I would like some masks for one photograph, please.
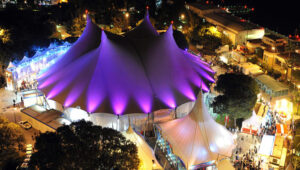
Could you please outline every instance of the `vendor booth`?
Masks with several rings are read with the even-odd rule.
[[[243,121],[242,126],[242,132],[244,133],[253,134],[257,134],[258,132],[258,130],[261,124],[261,119],[259,119],[254,110],[251,117]]]

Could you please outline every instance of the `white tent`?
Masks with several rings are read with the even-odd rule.
[[[138,134],[129,126],[127,130],[121,133],[125,136],[125,138],[131,141],[136,144],[138,150],[138,154],[140,161],[140,165],[139,169],[163,169],[159,163],[156,159],[155,155],[152,149],[146,142],[143,137],[142,137]]]
[[[243,121],[242,126],[244,128],[251,128],[255,130],[259,129],[261,123],[261,119],[259,119],[255,112],[256,111],[253,111],[252,116],[249,118]]]
[[[189,112],[190,114],[190,112],[194,106],[195,102],[193,100],[192,102],[188,102],[181,105],[176,108],[177,118],[180,118],[186,116]]]
[[[272,154],[273,150],[274,143],[275,139],[275,136],[269,135],[264,135],[262,139],[258,153],[262,155],[268,156]]]
[[[15,68],[16,66],[11,62],[9,62],[9,64],[7,68],[7,69],[11,68]]]
[[[209,114],[206,107],[202,96],[202,92],[200,92],[197,100],[191,112],[186,116],[182,118],[159,124],[163,138],[167,140],[170,144],[174,153],[182,160],[187,168],[191,168],[195,165],[212,161],[217,160],[222,157],[227,156],[231,156],[233,147],[235,147],[233,135],[223,126],[215,122],[215,121]]]
[[[24,56],[22,60],[21,59],[20,63],[24,63],[29,61],[30,59],[28,57]]]
[[[81,109],[72,107],[68,107],[70,108],[67,108],[63,111],[64,115],[65,118],[73,122],[75,122],[83,119],[87,121],[90,121],[90,118],[87,112]]]

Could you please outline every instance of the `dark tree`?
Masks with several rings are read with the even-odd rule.
[[[1,169],[16,169],[16,166],[21,163],[21,157],[18,152],[17,149],[21,149],[23,148],[24,138],[22,134],[21,133],[21,127],[18,125],[14,123],[8,121],[7,119],[0,117],[0,165]]]
[[[259,88],[257,84],[254,79],[247,75],[230,73],[225,73],[227,74],[220,75],[216,83],[215,90],[221,94],[217,96],[212,104],[215,113],[222,114],[229,114],[230,118],[236,119],[243,118],[247,118],[251,116],[252,110],[255,104],[257,99],[257,95],[259,92]]]
[[[32,156],[30,163],[30,168],[49,169],[122,169],[137,169],[139,165],[139,161],[137,153],[137,147],[131,142],[125,139],[125,137],[118,131],[108,128],[103,128],[100,126],[96,126],[89,122],[81,121],[72,123],[71,125],[65,125],[57,129],[57,132],[49,132],[42,134],[36,138],[35,148],[37,151]]]
[[[177,30],[173,30],[173,36],[175,40],[177,45],[178,45],[178,47],[184,50],[189,48],[189,46],[184,34],[181,32]]]

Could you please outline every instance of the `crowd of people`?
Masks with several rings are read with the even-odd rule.
[[[276,131],[276,122],[275,117],[273,112],[268,112],[267,118],[266,119],[267,121],[263,124],[261,124],[260,129],[258,135],[262,140],[263,135],[275,135]]]
[[[258,147],[260,142],[261,142],[263,135],[275,135],[276,131],[276,117],[275,113],[269,111],[265,118],[266,121],[263,122],[258,130],[257,137],[254,133],[250,135],[248,134],[240,135],[237,139],[237,146],[235,150],[234,151],[233,157],[234,163],[235,168],[241,170],[245,169],[254,170],[259,170],[263,168],[263,165],[264,161],[258,154]],[[248,145],[247,144],[251,146],[245,150],[245,145]]]
[[[262,168],[262,162],[264,161],[257,156],[258,150],[257,143],[259,142],[256,136],[252,135],[252,137],[249,135],[245,135],[247,136],[242,136],[238,138],[237,139],[238,146],[236,148],[234,152],[234,164],[235,168],[241,170],[246,169],[253,170],[257,170]],[[252,147],[248,148],[247,150],[243,150],[243,146],[245,142],[248,143],[252,142]]]

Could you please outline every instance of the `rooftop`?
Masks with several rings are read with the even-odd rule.
[[[300,54],[295,52],[291,52],[289,55],[289,52],[284,52],[286,53],[280,53],[278,56],[283,58],[291,62],[292,63],[293,61],[294,66],[299,67],[300,67]]]
[[[268,34],[263,36],[266,37],[275,41],[279,39],[283,39],[283,38],[274,34]]]
[[[223,25],[232,29],[239,32],[240,31],[255,29],[257,29],[261,28],[252,23],[248,22],[245,20],[235,16],[233,16],[225,12],[220,12],[218,13],[211,13],[205,14],[205,16],[210,18],[218,22]]]
[[[282,83],[277,81],[271,77],[267,75],[264,74],[264,75],[257,76],[256,79],[257,80],[262,83],[268,87],[273,91],[277,91],[288,90],[288,87]]]
[[[200,3],[189,3],[191,4],[187,4],[189,5],[197,8],[201,10],[205,10],[220,9],[221,11],[221,8],[217,7],[218,6],[208,4]]]
[[[53,109],[49,110],[44,109],[42,106],[36,105],[32,105],[34,106],[31,106],[22,110],[23,113],[37,120],[50,127],[54,129],[56,129],[61,126],[61,123],[59,122],[59,118],[61,118],[62,114],[60,111],[54,110]]]

